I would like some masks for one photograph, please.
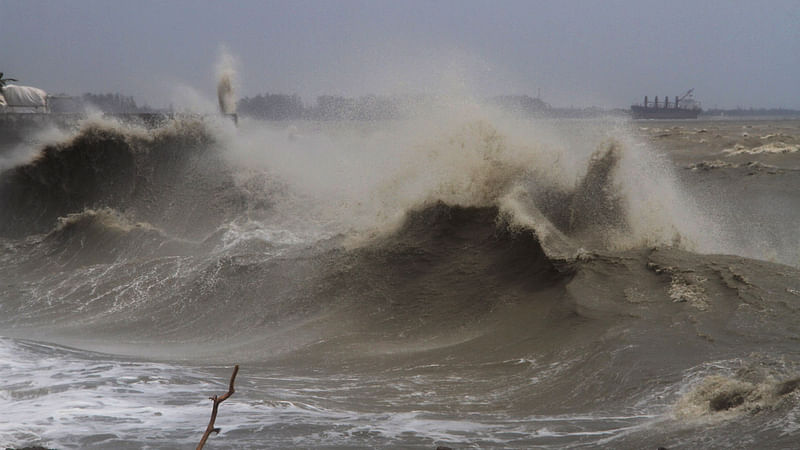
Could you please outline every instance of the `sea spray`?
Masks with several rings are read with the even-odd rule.
[[[334,123],[295,123],[286,128],[248,123],[226,142],[226,155],[233,167],[241,167],[240,173],[267,173],[269,178],[286,184],[287,197],[279,199],[278,213],[307,218],[306,223],[326,223],[336,233],[371,235],[392,231],[405,212],[431,202],[441,201],[460,206],[499,206],[505,197],[520,188],[530,193],[527,216],[545,218],[573,238],[593,240],[580,246],[622,249],[646,245],[685,245],[692,248],[704,238],[700,230],[708,230],[702,215],[678,214],[682,211],[696,211],[688,197],[682,193],[667,162],[653,155],[652,149],[633,141],[623,123],[609,119],[587,122],[549,122],[518,118],[478,102],[467,105],[463,99],[448,107],[445,103],[434,109],[421,108],[410,119],[377,123],[361,123],[352,127]],[[605,177],[586,183],[606,162]],[[563,203],[567,197],[577,199],[570,205]]]
[[[218,82],[217,87],[217,92],[220,111],[224,114],[231,115],[236,114],[235,85],[236,80],[235,59],[225,48],[222,48],[216,68]]]

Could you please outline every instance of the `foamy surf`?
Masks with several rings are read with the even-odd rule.
[[[418,390],[423,381],[426,385],[447,384],[447,378],[432,376],[410,382],[378,374],[373,377],[345,377],[287,376],[263,373],[239,378],[236,396],[223,405],[217,425],[223,427],[215,446],[222,448],[249,446],[266,447],[397,446],[425,447],[441,443],[473,442],[492,446],[561,445],[617,435],[642,425],[653,416],[569,416],[512,418],[502,414],[474,413],[465,418],[435,409],[435,403],[424,401],[426,394]],[[226,382],[222,367],[212,369],[123,360],[105,355],[34,342],[6,339],[0,340],[0,351],[6,363],[1,366],[4,400],[11,406],[0,432],[0,440],[7,443],[26,442],[61,448],[172,448],[176,445],[192,446],[209,413],[207,395],[225,390]],[[389,383],[393,394],[373,403],[369,394],[383,383]],[[421,399],[418,410],[404,411],[405,397]],[[314,430],[302,436],[295,436],[291,430],[296,427]],[[482,402],[479,397],[465,397],[465,405]],[[353,395],[361,398],[358,410],[342,409],[355,406]],[[259,387],[265,381],[272,385],[268,392]],[[47,416],[39,415],[41,407],[47,407]]]

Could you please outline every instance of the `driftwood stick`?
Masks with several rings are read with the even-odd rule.
[[[231,375],[228,392],[221,396],[214,396],[210,398],[213,402],[212,414],[209,423],[201,440],[196,449],[197,450],[202,450],[209,436],[213,432],[218,434],[221,429],[213,427],[218,411],[219,404],[228,399],[235,392],[234,383],[239,370],[239,365],[235,365],[232,375]]]

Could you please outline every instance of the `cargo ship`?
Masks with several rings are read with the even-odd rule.
[[[668,96],[664,96],[663,102],[659,102],[659,96],[655,97],[654,101],[649,101],[645,95],[643,105],[631,105],[631,114],[634,119],[696,119],[702,110],[699,105],[692,96],[694,89],[691,89],[682,96],[675,96],[674,103],[671,103]]]

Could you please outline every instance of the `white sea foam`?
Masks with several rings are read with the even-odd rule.
[[[148,435],[155,442],[168,442],[184,445],[194,441],[193,432],[206,419],[209,409],[203,398],[204,393],[221,390],[219,386],[209,383],[213,378],[193,370],[162,364],[124,362],[85,352],[71,351],[60,347],[16,341],[3,338],[0,342],[0,375],[0,395],[6,414],[0,425],[0,441],[4,445],[21,446],[34,443],[62,448],[84,447],[89,445],[102,446],[104,441],[113,446],[115,441],[137,441]]]
[[[739,144],[731,148],[723,150],[723,153],[732,156],[745,154],[749,155],[770,154],[777,154],[794,153],[800,151],[800,145],[790,144],[778,141],[772,142],[762,145],[753,147],[749,147]]]
[[[2,445],[18,446],[36,444],[61,448],[110,447],[170,448],[193,445],[199,440],[210,413],[209,395],[224,393],[227,388],[227,368],[201,369],[160,363],[126,361],[106,355],[0,337],[0,400],[6,413],[0,424],[0,441]],[[357,445],[378,446],[481,442],[494,445],[535,445],[538,439],[566,443],[587,438],[610,437],[644,425],[654,417],[648,414],[618,415],[599,414],[515,417],[497,414],[475,413],[453,415],[422,410],[402,411],[353,411],[336,405],[342,402],[353,403],[354,392],[383,384],[368,377],[294,377],[239,374],[236,394],[222,405],[216,423],[223,431],[212,439],[226,446],[284,446]],[[402,392],[418,387],[413,383],[395,386]],[[299,427],[309,432],[296,433]]]

